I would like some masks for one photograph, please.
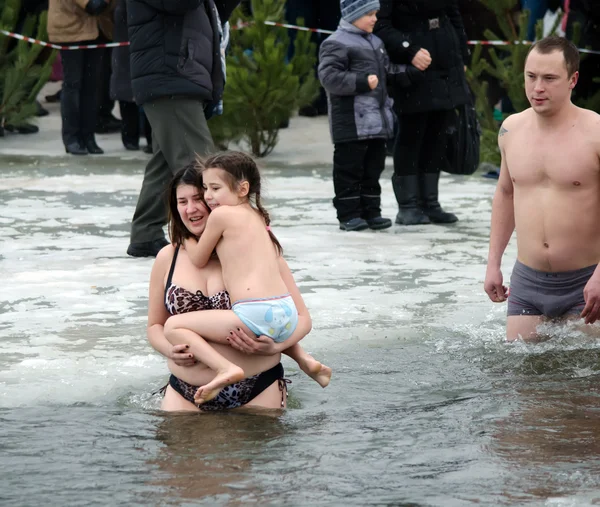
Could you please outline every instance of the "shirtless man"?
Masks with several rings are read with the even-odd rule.
[[[501,171],[493,202],[488,263],[484,288],[492,302],[499,303],[508,299],[507,340],[519,339],[534,341],[539,338],[536,327],[545,319],[580,317],[588,324],[594,323],[600,316],[600,271],[597,267],[600,257],[600,115],[576,106],[570,100],[579,75],[579,54],[577,48],[564,38],[549,36],[533,45],[525,63],[525,87],[531,108],[506,119],[499,133],[499,142],[502,158]],[[517,236],[517,261],[512,273],[509,293],[503,284],[501,258],[515,228]]]

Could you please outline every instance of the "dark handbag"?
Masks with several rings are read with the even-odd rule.
[[[481,129],[474,106],[471,102],[458,107],[449,116],[449,120],[446,131],[448,144],[446,152],[447,160],[447,166],[444,170],[448,173],[458,175],[472,175],[478,168],[480,161],[480,145]]]

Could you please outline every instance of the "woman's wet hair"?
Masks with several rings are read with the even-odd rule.
[[[219,153],[213,155],[204,160],[203,169],[222,169],[225,173],[225,178],[231,191],[237,191],[242,182],[247,181],[249,185],[248,198],[250,202],[263,218],[268,229],[270,225],[270,218],[269,214],[263,206],[261,196],[261,178],[259,169],[255,160],[247,154],[235,151],[228,151]],[[281,245],[269,228],[268,231],[269,235],[279,255],[282,255],[283,250]]]
[[[195,237],[186,227],[183,222],[178,211],[177,192],[177,188],[182,185],[188,185],[196,187],[202,198],[204,194],[202,179],[202,173],[203,165],[198,161],[194,161],[181,169],[175,174],[168,187],[166,195],[168,211],[168,230],[171,243],[176,246],[181,245],[185,239]]]

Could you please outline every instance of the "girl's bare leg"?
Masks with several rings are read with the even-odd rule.
[[[224,387],[239,381],[245,378],[244,372],[241,368],[227,360],[210,346],[200,335],[188,329],[179,328],[175,328],[165,325],[165,336],[172,345],[184,344],[188,344],[190,348],[190,352],[203,363],[217,373],[212,381],[205,385],[200,387],[195,394],[194,401],[199,405],[215,398]]]
[[[324,388],[330,383],[332,372],[331,368],[319,362],[310,355],[297,343],[296,344],[283,351],[283,353],[293,359],[299,366],[302,371],[312,378]]]

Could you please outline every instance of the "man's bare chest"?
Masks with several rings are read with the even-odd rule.
[[[600,173],[600,162],[594,148],[584,139],[574,139],[570,137],[566,139],[552,139],[526,138],[511,140],[505,151],[506,163],[514,186],[549,185],[561,187],[586,187],[597,184]]]

